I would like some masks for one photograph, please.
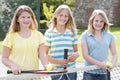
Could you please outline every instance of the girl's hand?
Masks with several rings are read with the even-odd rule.
[[[108,62],[107,60],[106,65],[108,69],[106,70],[111,71],[112,70],[113,66],[111,62],[109,60]]]
[[[68,61],[73,62],[78,58],[79,54],[77,53],[71,53],[69,56]]]
[[[21,73],[21,70],[17,65],[13,64],[12,66],[11,64],[11,69],[13,73],[13,74],[17,75]]]
[[[105,62],[101,62],[103,63],[99,66],[102,68],[106,70],[111,71],[113,67],[109,65],[108,66]]]
[[[66,66],[68,63],[67,59],[58,59],[57,63],[63,66]]]

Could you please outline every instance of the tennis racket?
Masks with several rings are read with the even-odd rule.
[[[111,80],[110,70],[109,72],[107,69],[107,80]]]
[[[68,55],[68,49],[64,49],[64,59],[67,59]],[[64,66],[64,70],[65,69],[68,67]]]
[[[68,71],[63,69],[61,70],[62,69],[58,70],[59,69],[50,71],[42,70],[22,70],[21,73],[27,73],[40,74],[53,74],[66,73]],[[13,71],[9,70],[8,69],[7,74],[12,74],[12,72]]]

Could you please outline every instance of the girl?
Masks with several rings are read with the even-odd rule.
[[[21,70],[35,70],[39,69],[39,63],[38,65],[39,60],[39,56],[42,61],[43,65],[45,65],[49,62],[47,62],[47,58],[45,56],[46,52],[45,54],[44,40],[43,34],[38,31],[37,30],[37,24],[34,13],[33,12],[31,8],[25,5],[22,5],[18,7],[14,14],[14,16],[11,23],[8,34],[7,35],[3,42],[3,46],[2,59],[3,64],[4,64],[11,69],[14,74],[18,74],[21,73]]]
[[[55,68],[59,69],[63,69],[66,65],[67,68],[74,68],[75,66],[75,61],[79,55],[77,45],[77,40],[78,42],[76,31],[75,33],[76,28],[75,24],[70,8],[66,5],[61,5],[55,10],[57,11],[55,11],[50,23],[50,29],[49,29],[45,32],[46,42],[46,53],[48,53],[48,60],[53,64]],[[59,75],[55,76],[52,76],[52,80],[76,80],[77,78],[77,73],[70,73],[66,74],[62,75],[64,76]],[[69,57],[66,61],[66,59],[64,59],[64,49],[68,49],[68,53]],[[61,78],[61,79],[58,78],[62,77]]]
[[[104,11],[100,10],[94,10],[89,20],[88,28],[83,34],[82,32],[81,39],[81,43],[82,53],[85,60],[85,65],[87,66],[92,65],[96,65],[102,68],[100,70],[88,71],[84,72],[83,79],[84,80],[107,80],[106,70],[110,71],[115,65],[117,60],[117,55],[115,43],[114,37],[110,31],[109,30],[109,25],[110,25],[107,17]],[[110,66],[106,65],[106,63],[108,60],[108,53],[109,47],[112,54],[112,57],[111,62],[113,66]]]

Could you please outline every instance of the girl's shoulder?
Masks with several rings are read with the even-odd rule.
[[[114,36],[112,32],[108,31],[108,32],[105,31],[104,33],[108,36]]]
[[[108,32],[109,35],[113,35],[113,33],[109,31]]]
[[[81,36],[87,36],[91,34],[90,32],[86,30],[87,31],[82,32]]]
[[[16,32],[9,32],[11,33],[7,33],[5,39],[6,40],[12,41],[16,38],[18,37],[18,33]]]
[[[45,34],[50,34],[54,31],[51,29],[47,29],[45,32]]]
[[[46,32],[51,33],[52,33],[53,29],[50,28],[46,30]]]
[[[40,31],[36,30],[32,30],[33,35],[43,36],[43,35]]]
[[[37,34],[42,34],[40,31],[36,30],[32,30],[32,33]]]
[[[6,34],[7,37],[11,37],[11,38],[16,36],[18,33],[19,32],[11,32]]]
[[[93,34],[88,31],[85,31],[81,34],[80,39],[81,40],[87,40],[88,37],[91,37],[89,36]]]

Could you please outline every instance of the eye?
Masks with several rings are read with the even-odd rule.
[[[102,23],[104,23],[104,21],[99,21]]]
[[[68,15],[65,15],[65,17],[68,17]]]
[[[26,17],[29,18],[31,18],[31,16]]]
[[[20,17],[23,18],[25,18],[25,16]]]
[[[62,17],[63,15],[62,14],[58,15]]]
[[[98,22],[98,20],[95,20],[95,22]]]

